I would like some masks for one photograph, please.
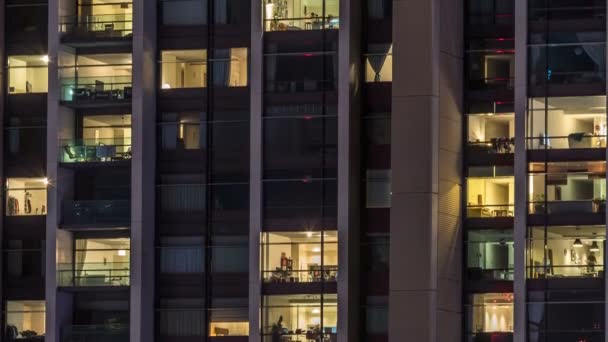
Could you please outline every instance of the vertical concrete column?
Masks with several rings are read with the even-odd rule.
[[[527,0],[515,0],[515,71],[514,94],[515,126],[515,159],[514,163],[515,181],[515,193],[514,242],[514,342],[525,342],[527,326],[526,319],[526,263],[527,205],[527,174],[526,141],[527,91]]]
[[[249,245],[249,342],[260,342],[261,325],[260,321],[261,293],[260,248],[260,237],[262,229],[262,147],[263,79],[263,10],[262,6],[263,0],[252,0],[251,7],[251,40],[250,63],[250,185]]]
[[[337,186],[338,266],[337,296],[338,300],[338,321],[337,330],[339,342],[358,342],[360,327],[358,320],[360,309],[359,290],[359,241],[360,185],[361,181],[360,168],[360,146],[361,70],[361,0],[340,0],[340,21],[338,55],[338,174]]]
[[[605,318],[604,327],[608,326],[608,304],[608,300],[605,298],[608,298],[608,281],[606,281],[606,276],[604,276],[604,300],[605,314]],[[608,211],[606,211],[606,221],[608,225]],[[608,78],[606,78],[606,88],[608,91]],[[606,261],[607,259],[606,255],[604,255],[604,265],[606,265]],[[605,334],[605,341],[608,342],[608,334]],[[608,161],[608,148],[606,151],[606,158]],[[606,54],[605,59],[606,57],[606,62],[608,62],[608,54]],[[608,35],[607,37],[606,46],[608,46]],[[607,103],[606,105],[608,109],[608,95],[607,97]],[[606,9],[607,13],[606,13],[608,16],[608,6]],[[606,171],[607,173],[607,177],[608,175],[608,167]],[[608,23],[607,25],[607,30],[608,28]]]
[[[6,70],[6,48],[5,29],[6,25],[3,25],[0,29],[0,123],[2,123],[2,128],[4,128],[6,108],[5,108],[8,86],[5,81],[7,76],[5,72]],[[4,181],[4,147],[0,151],[0,179]],[[5,0],[0,0],[0,23],[5,23],[5,7],[6,3]],[[0,220],[0,246],[4,246],[3,242],[4,232],[4,226],[3,224],[4,220]],[[0,141],[4,143],[4,129],[0,129]],[[0,264],[4,266],[4,253],[0,253]],[[3,272],[0,272],[0,284],[4,284],[3,277]],[[4,203],[0,209],[0,215],[4,216]],[[4,298],[3,294],[3,290],[0,286],[0,299]],[[2,304],[2,310],[4,310],[4,304]],[[0,146],[5,146],[2,143]]]
[[[414,341],[437,342],[437,248],[438,160],[439,135],[436,127],[438,122],[439,92],[438,76],[439,70],[439,47],[438,0],[394,0],[393,5],[393,58],[394,62],[393,69],[391,132],[392,190],[392,204],[390,220],[390,236],[389,321],[389,342]]]
[[[155,242],[155,162],[156,146],[155,142],[156,122],[156,95],[157,83],[156,79],[157,61],[157,2],[148,0],[134,0],[133,5],[133,90],[132,107],[131,214],[131,279],[130,302],[130,342],[148,342],[154,340],[154,325]]]
[[[71,1],[49,0],[48,5],[48,54],[49,58],[48,69],[47,118],[47,176],[49,183],[47,190],[46,247],[46,265],[45,288],[46,310],[46,341],[57,342],[61,340],[61,329],[72,324],[73,311],[72,294],[58,291],[58,263],[67,263],[72,261],[73,238],[71,233],[59,229],[61,206],[62,199],[72,191],[73,177],[72,172],[59,168],[58,151],[59,142],[64,127],[72,127],[74,118],[73,111],[60,105],[61,93],[61,87],[59,77],[60,55],[63,48],[60,43],[59,22],[60,17],[71,13],[75,5]]]
[[[459,341],[461,337],[461,280],[462,242],[461,215],[462,159],[462,0],[394,0],[393,5],[393,61],[392,108],[391,126],[392,196],[390,231],[389,342],[414,341]]]

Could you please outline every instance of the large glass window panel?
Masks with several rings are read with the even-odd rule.
[[[529,213],[540,214],[564,214],[599,213],[605,211],[606,188],[605,167],[605,162],[564,162],[562,163],[550,163],[546,165],[542,163],[530,163],[529,168],[528,191]]]
[[[529,232],[527,257],[528,263],[527,278],[595,278],[604,276],[604,260],[605,232],[602,226],[567,226],[559,227],[530,227]]]
[[[76,239],[74,245],[74,259],[73,263],[63,264],[57,264],[59,281],[60,286],[128,286],[130,277],[130,238],[114,238],[112,239]]]
[[[370,19],[377,19],[392,18],[392,9],[393,5],[391,0],[366,0],[367,6],[367,17]]]
[[[6,184],[6,216],[13,216],[47,215],[47,190],[48,180],[45,178],[8,178]]]
[[[336,176],[337,160],[337,119],[333,117],[305,117],[303,118],[280,118],[264,120],[264,169],[266,178],[282,178],[286,179],[308,177],[318,178],[325,177],[332,177]]]
[[[336,86],[337,76],[337,57],[335,53],[331,52],[312,52],[308,53],[274,54],[268,54],[264,56],[265,69],[265,91],[269,93],[290,93],[319,92],[325,90],[334,90]],[[294,68],[297,64],[298,68]]]
[[[162,89],[180,88],[199,88],[207,86],[207,50],[166,50],[161,52],[161,85]]]
[[[497,0],[493,1],[479,0],[468,0],[467,3],[468,4],[467,21],[470,25],[489,25],[496,24],[501,25],[513,23],[514,2],[510,0]]]
[[[467,233],[466,247],[467,269],[467,277],[469,281],[488,280],[513,280],[514,258],[514,254],[513,235],[512,230],[469,230]]]
[[[595,19],[604,20],[606,13],[606,3],[602,1],[592,0],[570,0],[554,1],[540,0],[530,0],[528,5],[529,11],[528,17],[530,21],[537,21],[553,23],[551,21],[582,19]]]
[[[25,340],[30,341],[44,338],[45,332],[45,300],[11,300],[6,302],[6,320],[5,333],[6,341],[12,341]]]
[[[166,274],[180,274],[203,273],[205,266],[205,247],[203,237],[194,236],[192,237],[165,237],[161,238],[161,246],[159,247],[160,261],[160,272]]]
[[[211,305],[213,307],[209,309],[209,336],[249,336],[249,318],[248,314],[247,303],[240,298],[213,298]]]
[[[9,284],[14,280],[17,281],[26,279],[32,282],[31,286],[36,286],[41,285],[36,282],[44,279],[45,271],[45,247],[44,240],[22,240],[10,239],[5,241],[4,258],[4,273]]]
[[[366,172],[366,208],[391,208],[391,189],[392,177],[391,170],[384,170],[380,169],[374,170],[368,169]]]
[[[267,31],[315,30],[330,29],[339,29],[339,0],[306,0],[302,1],[294,0],[271,0],[269,1],[263,1],[265,29]]]
[[[285,337],[297,340],[326,340],[323,338],[331,339],[337,332],[337,295],[277,295],[263,297],[262,320],[262,330],[263,340],[269,342],[279,340]]]
[[[132,36],[133,29],[132,24],[133,5],[131,1],[119,0],[94,0],[90,1],[78,1],[77,15],[65,16],[61,18],[60,30],[64,33],[83,33],[92,32],[96,33],[96,37],[105,37],[112,38]]]
[[[470,302],[468,305],[468,323],[466,328],[468,333],[472,333],[482,340],[484,335],[494,333],[512,333],[514,325],[513,293],[485,293],[483,294],[474,294],[469,297]]]
[[[509,217],[514,215],[514,178],[511,176],[497,176],[495,177],[471,177],[467,178],[467,217],[487,218],[494,217]]]
[[[262,244],[261,248],[263,280],[267,282],[279,283],[336,281],[338,266],[337,261],[338,257],[337,250],[337,233],[328,231],[322,232],[305,231],[301,232],[286,232],[262,233]]]
[[[207,133],[206,116],[204,112],[184,111],[186,112],[165,112],[161,114],[160,133],[159,141],[161,150],[166,152],[175,151],[193,151],[205,149],[207,142]]]
[[[107,162],[131,159],[132,154],[131,147],[131,114],[125,114],[123,115],[98,115],[84,116],[82,120],[82,131],[77,133],[78,138],[62,140],[60,148],[60,160],[65,163],[80,162]]]
[[[48,67],[49,57],[46,55],[23,55],[19,56],[8,56],[8,90],[9,94],[36,93],[46,93],[48,90]]]
[[[534,45],[529,47],[528,66],[529,73],[528,82],[531,87],[540,86],[574,85],[589,84],[596,84],[601,87],[603,82],[605,82],[605,72],[606,68],[605,57],[605,42],[601,41],[566,43],[546,45]]]
[[[121,100],[130,99],[132,96],[132,58],[131,54],[113,54],[79,55],[74,56],[63,52],[60,57],[60,65],[59,72],[61,87],[61,97],[63,101],[98,101]]]
[[[218,87],[244,87],[248,85],[248,48],[232,48],[230,49],[215,49],[213,58],[209,60],[213,75],[212,84]]]
[[[490,153],[513,153],[515,148],[515,125],[514,114],[511,113],[507,114],[494,115],[492,112],[485,114],[473,114],[467,115],[468,125],[468,136],[469,148],[474,151],[480,151]]]
[[[249,0],[214,0],[214,24],[245,24],[250,21],[249,12],[250,9],[249,4]]]
[[[249,269],[249,264],[248,240],[246,236],[215,236],[213,240],[211,248],[211,271],[215,273],[246,273]]]
[[[514,68],[514,49],[496,49],[494,50],[475,50],[467,52],[468,88],[472,90],[501,89],[513,90]]]
[[[335,228],[337,185],[336,180],[321,180],[305,178],[301,180],[275,181],[264,181],[264,213],[265,225],[269,228],[278,229],[283,228],[305,230],[325,228]]]
[[[18,167],[26,165],[37,165],[39,170],[44,170],[44,165],[46,161],[46,127],[37,127],[32,126],[28,127],[9,127],[5,128],[5,166],[8,165]]]
[[[528,102],[527,135],[527,149],[567,149],[590,148],[606,148],[606,137],[607,133],[606,118],[606,96],[581,96],[577,97],[563,97],[531,98]]]
[[[198,337],[205,336],[206,325],[205,322],[206,313],[204,308],[205,304],[203,298],[160,298],[160,308],[158,311],[158,329],[161,336],[166,337],[182,338],[187,337]]]
[[[172,26],[206,25],[208,15],[207,11],[208,7],[207,0],[161,0],[162,22],[163,25]]]

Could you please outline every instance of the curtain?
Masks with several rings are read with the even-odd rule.
[[[231,58],[230,49],[218,49],[215,54],[213,64],[212,63],[214,85],[219,86],[230,87],[230,68]]]
[[[162,249],[161,256],[161,272],[166,273],[204,273],[204,266],[203,262],[204,258],[203,248],[195,246],[177,246],[175,247],[166,247]]]
[[[161,187],[160,193],[161,211],[168,213],[183,213],[181,214],[200,212],[204,211],[206,207],[205,190],[205,185],[165,185]]]
[[[388,55],[392,49],[392,44],[372,44],[369,48],[370,55],[368,55],[368,60],[375,74],[374,77],[374,82],[380,82],[381,78],[380,74],[384,65]]]
[[[228,24],[228,0],[215,0],[215,5],[214,3],[215,8],[214,17],[214,23],[219,24]]]
[[[86,239],[80,239],[76,240],[75,263],[76,263],[75,268],[75,277],[74,281],[76,286],[80,285],[83,279],[84,275],[84,263],[86,259],[86,255],[87,241]]]
[[[166,336],[205,336],[205,317],[203,309],[172,309],[164,311],[161,311],[160,327],[161,335]]]

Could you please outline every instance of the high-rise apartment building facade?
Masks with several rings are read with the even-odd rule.
[[[520,264],[527,254],[527,232],[539,234],[541,225],[512,214],[527,210],[526,192],[529,161],[523,146],[500,139],[500,153],[480,152],[476,158],[470,145],[488,146],[488,139],[515,136],[500,129],[505,125],[522,132],[532,104],[515,76],[526,71],[514,58],[513,12],[502,12],[502,0],[0,0],[0,104],[2,155],[1,285],[2,341],[128,341],[371,342],[491,340],[512,338],[513,326],[536,310],[524,310],[531,286],[523,277],[523,271],[549,266]],[[589,259],[585,251],[597,240],[598,251],[603,251],[602,221],[593,222],[597,237],[583,236],[572,262]],[[601,162],[589,167],[580,191],[602,191]],[[586,135],[587,112],[583,123],[574,123],[577,146],[603,147],[599,135]],[[552,78],[603,80],[600,70],[575,69],[579,76],[553,68]],[[596,265],[579,265],[592,280],[603,282],[603,252],[596,252]],[[583,43],[576,55],[597,61],[604,50]],[[464,140],[474,125],[486,125],[482,137]],[[585,89],[586,82],[569,81],[563,91]],[[550,184],[538,160],[529,169]],[[587,201],[595,211],[584,219],[599,218],[600,201]],[[598,148],[573,155],[601,157]],[[597,34],[586,32],[571,37],[594,40]],[[568,176],[551,178],[555,185],[569,182]],[[515,193],[503,204],[492,197]],[[565,199],[578,193],[563,189]],[[548,153],[544,135],[541,153]],[[551,274],[559,275],[557,260]]]

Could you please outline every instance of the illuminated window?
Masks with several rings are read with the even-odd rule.
[[[7,178],[6,216],[22,216],[47,215],[47,188],[48,182],[46,178]]]
[[[9,94],[35,93],[46,93],[48,90],[48,66],[49,58],[45,55],[27,55],[22,56],[8,56],[8,72]]]
[[[73,263],[61,264],[58,265],[58,276],[60,286],[128,286],[130,275],[130,240],[127,238],[116,238],[112,239],[75,239],[74,258]]]
[[[20,340],[26,340],[30,341],[38,338],[42,338],[45,334],[45,301],[27,300],[20,301],[6,301],[6,325],[5,336],[7,341]]]
[[[265,31],[313,30],[332,29],[339,29],[339,0],[306,0],[302,1],[294,0],[263,0],[264,12]]]
[[[365,82],[391,82],[392,80],[393,67],[392,52],[392,44],[371,44],[368,48],[368,52],[365,56]]]
[[[486,293],[484,294],[476,294],[472,295],[471,320],[471,331],[477,333],[484,333],[513,332],[514,319],[513,318],[513,293]]]
[[[290,336],[295,340],[322,340],[329,339],[337,333],[337,296],[335,295],[276,295],[263,297],[262,324],[262,334],[282,341],[281,337]]]
[[[304,232],[264,233],[262,237],[262,265],[264,282],[311,282],[336,281],[338,268],[337,236],[336,232],[310,232]]]
[[[181,88],[197,88],[205,87],[207,83],[207,50],[174,50],[172,51],[162,51],[161,56],[162,68],[161,77],[162,89]]]

